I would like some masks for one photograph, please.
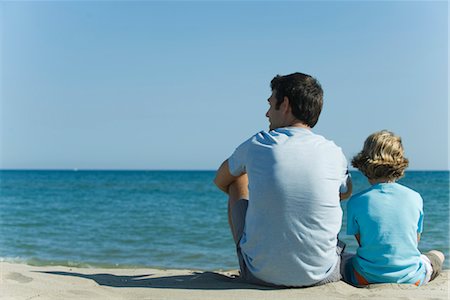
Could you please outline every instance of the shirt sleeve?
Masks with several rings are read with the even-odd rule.
[[[344,154],[343,155],[342,151],[341,149],[342,163],[341,167],[342,169],[342,177],[340,186],[339,191],[341,193],[346,193],[348,190],[347,181],[348,177],[352,177],[351,176],[348,170],[348,164]]]
[[[418,223],[418,227],[417,231],[418,233],[422,233],[423,229],[423,221],[424,217],[423,208],[423,200],[421,196],[419,196],[420,198],[420,208],[419,206],[420,214]]]
[[[341,193],[347,193],[348,190],[347,181],[348,178],[351,178],[351,174],[349,172],[347,168],[346,175],[344,177],[343,183],[342,181],[339,189],[340,194]]]
[[[354,201],[351,200],[354,198],[352,198],[348,201],[347,206],[347,233],[348,235],[352,235],[359,234],[359,225],[356,218],[354,210]]]
[[[234,176],[239,176],[246,172],[247,163],[247,159],[248,149],[250,145],[251,141],[251,139],[249,139],[236,148],[232,155],[229,157],[228,161],[230,173]]]

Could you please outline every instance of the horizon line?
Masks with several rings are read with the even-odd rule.
[[[128,172],[138,171],[147,172],[172,172],[181,171],[202,172],[206,172],[217,171],[217,169],[112,169],[89,169],[67,168],[51,168],[47,169],[41,168],[0,168],[0,171],[59,171],[78,172],[93,171],[106,172],[110,171],[121,172],[119,171]],[[450,169],[412,169],[410,170],[405,170],[405,172],[450,172]],[[361,172],[354,168],[350,168],[349,171]]]

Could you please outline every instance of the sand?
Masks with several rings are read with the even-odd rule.
[[[343,282],[334,283],[318,287],[287,289],[271,289],[237,282],[233,277],[238,271],[220,272],[210,272],[187,270],[127,269],[72,268],[55,266],[42,267],[0,262],[0,299],[91,299],[194,299],[198,300],[223,299],[229,300],[236,299],[315,299],[406,299],[449,299],[449,270],[444,271],[442,275],[424,287],[409,285],[388,284],[372,285],[366,288],[359,288],[353,287]]]

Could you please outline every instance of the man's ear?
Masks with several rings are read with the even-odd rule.
[[[283,99],[283,101],[281,105],[282,111],[285,113],[289,113],[291,112],[291,108],[289,99],[286,95]]]

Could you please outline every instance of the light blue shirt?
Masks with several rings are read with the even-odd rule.
[[[384,183],[374,185],[370,188],[352,197],[347,203],[347,234],[351,235],[360,234],[361,245],[357,250],[357,254],[353,259],[353,268],[370,283],[409,283],[413,284],[424,278],[426,270],[420,259],[421,254],[418,249],[417,234],[422,232],[423,226],[423,200],[419,193],[397,183]]]
[[[308,286],[325,279],[334,269],[338,261],[338,256],[336,252],[337,236],[341,227],[342,211],[340,205],[339,188],[346,183],[347,173],[347,162],[340,148],[331,141],[306,129],[289,127],[258,133],[239,146],[229,159],[230,173],[236,176],[246,172],[249,178],[249,188],[250,196],[244,231],[240,244],[245,262],[252,274],[260,279],[273,284],[289,286]]]

